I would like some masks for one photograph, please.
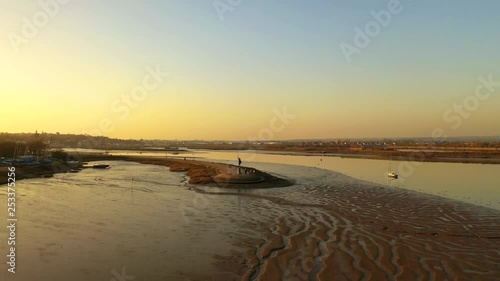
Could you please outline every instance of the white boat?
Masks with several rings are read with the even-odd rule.
[[[398,174],[397,174],[393,172],[388,172],[387,176],[390,178],[394,179],[398,179]]]
[[[388,171],[387,176],[392,179],[398,179],[399,175],[394,172],[390,171],[392,170],[391,167],[392,155],[390,155],[389,162]]]

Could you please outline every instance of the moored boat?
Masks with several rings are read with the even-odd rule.
[[[390,178],[394,179],[398,179],[399,176],[397,176],[399,175],[393,172],[388,172],[387,176]]]

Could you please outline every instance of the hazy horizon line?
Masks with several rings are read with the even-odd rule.
[[[10,134],[14,135],[27,134],[32,134],[39,133],[37,134],[62,135],[85,136],[98,138],[100,137],[119,140],[156,141],[184,141],[188,142],[199,141],[204,141],[215,142],[219,141],[230,142],[274,142],[281,141],[279,142],[294,141],[322,141],[345,140],[380,140],[389,139],[393,140],[424,139],[424,140],[431,139],[435,139],[439,141],[461,139],[492,139],[498,138],[500,142],[500,135],[466,135],[442,137],[438,138],[430,136],[394,137],[395,136],[369,137],[325,137],[321,138],[310,137],[306,138],[274,139],[259,140],[259,139],[218,139],[180,139],[140,138],[123,138],[100,135],[80,134],[73,133],[47,132],[44,131],[38,132],[38,130],[35,132],[0,132],[0,134]]]

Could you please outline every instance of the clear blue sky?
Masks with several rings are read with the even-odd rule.
[[[273,137],[277,139],[304,138],[430,136],[434,129],[441,128],[449,135],[500,135],[500,87],[464,117],[455,112],[446,112],[472,95],[479,82],[478,77],[492,75],[494,81],[500,81],[500,1],[400,1],[402,12],[392,15],[390,23],[348,62],[339,46],[343,42],[354,45],[355,27],[363,29],[373,18],[370,12],[387,9],[388,0],[364,1],[285,1],[243,0],[220,17],[212,1],[179,0],[161,1],[85,1],[73,0],[59,7],[59,11],[26,42],[12,47],[12,33],[22,37],[23,17],[32,20],[34,14],[43,10],[36,1],[16,1],[0,0],[0,46],[1,74],[0,95],[11,104],[0,112],[0,118],[17,122],[1,122],[0,131],[90,132],[125,138],[206,139],[247,139],[268,128],[275,109],[287,111],[296,115],[283,130],[275,131]],[[172,74],[126,114],[112,109],[114,103],[122,104],[121,98],[142,82],[147,67],[157,67]],[[103,118],[112,123],[105,131],[99,128]],[[23,117],[15,116],[19,107],[31,113]]]

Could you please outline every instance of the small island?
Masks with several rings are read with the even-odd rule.
[[[225,188],[261,188],[284,187],[292,185],[293,182],[250,167],[237,166],[228,164],[202,161],[183,158],[183,159],[172,158],[168,159],[149,158],[139,157],[132,157],[121,157],[115,160],[121,160],[138,162],[142,164],[149,164],[166,166],[170,167],[170,171],[175,172],[186,172],[189,177],[189,184],[201,184],[209,186],[215,186]]]

